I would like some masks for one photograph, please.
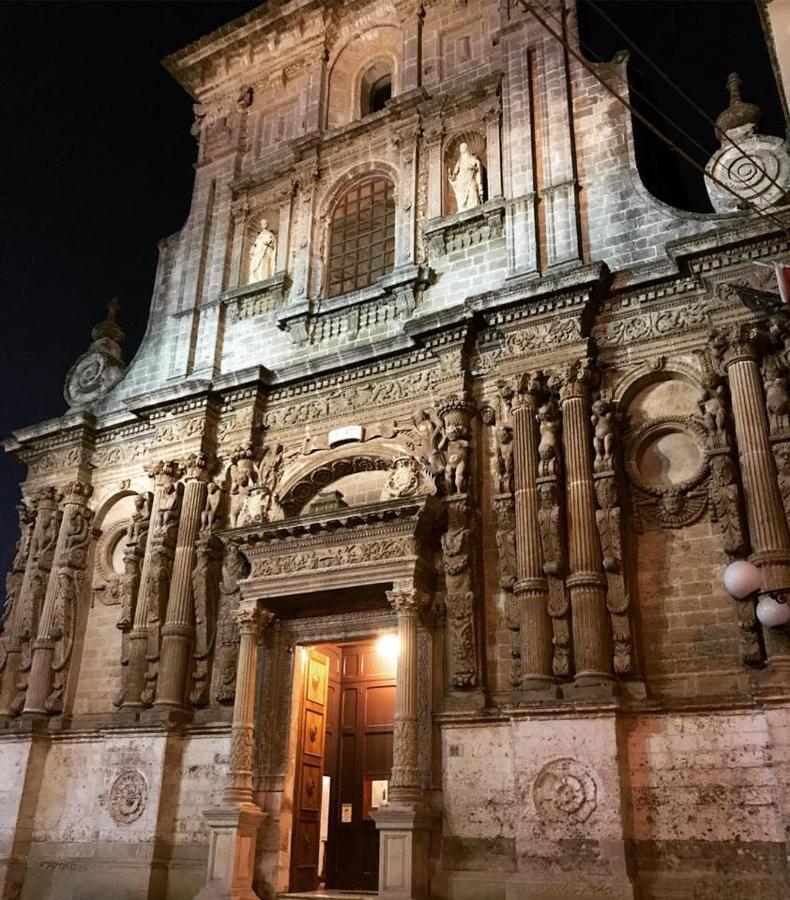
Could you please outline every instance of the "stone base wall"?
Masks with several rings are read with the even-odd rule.
[[[142,732],[106,735],[97,733],[47,739],[43,737],[3,739],[0,754],[0,781],[3,785],[0,822],[0,895],[43,900],[158,897],[192,898],[204,883],[209,835],[201,811],[218,803],[227,771],[229,740],[226,732],[183,736]],[[24,889],[19,888],[24,873]],[[20,801],[24,787],[24,806]]]
[[[663,900],[697,897],[778,898],[786,895],[788,881],[785,845],[787,764],[783,748],[788,709],[765,712],[744,711],[626,716],[609,712],[543,716],[490,724],[449,725],[443,729],[444,773],[442,863],[434,883],[437,896],[459,898],[648,897]]]

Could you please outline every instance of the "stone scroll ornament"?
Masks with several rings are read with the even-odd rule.
[[[240,634],[235,615],[241,596],[238,583],[249,575],[251,567],[247,559],[235,543],[229,541],[225,546],[219,586],[219,607],[217,615],[215,664],[217,669],[215,695],[217,701],[224,704],[234,703],[237,664],[238,660]]]
[[[86,352],[79,357],[70,370],[67,376],[64,389],[65,399],[70,407],[86,407],[106,394],[121,378],[126,368],[122,355],[122,347],[125,335],[117,323],[118,304],[114,299],[108,306],[107,318],[93,328],[92,335],[93,341]]]
[[[438,416],[441,426],[436,447],[436,458],[447,511],[447,527],[442,539],[443,561],[446,583],[446,595],[445,600],[451,663],[451,683],[456,689],[469,689],[479,684],[475,591],[475,568],[473,535],[475,526],[474,507],[467,492],[470,481],[469,473],[471,441],[470,422],[473,405],[464,396],[451,396],[438,407]]]
[[[13,698],[9,710],[17,716],[24,707],[32,661],[32,644],[38,632],[39,623],[51,570],[54,562],[59,531],[63,513],[58,507],[63,496],[56,488],[46,488],[39,492],[34,501],[37,512],[29,553],[29,562],[20,590],[10,643],[21,653],[20,663],[13,689]]]
[[[613,642],[613,669],[618,674],[633,674],[635,667],[634,646],[630,616],[630,594],[626,566],[627,555],[624,551],[626,528],[624,507],[621,502],[624,489],[619,440],[619,422],[614,402],[600,397],[592,403],[592,416],[594,456],[594,485],[598,508],[595,513],[596,523],[601,543],[603,566],[607,581],[607,609],[609,613]]]
[[[218,513],[221,502],[222,493],[217,484],[210,483],[207,490],[206,505],[201,515],[201,529],[196,545],[196,557],[192,577],[195,628],[194,663],[190,701],[196,708],[208,705],[210,698],[211,661],[216,641],[223,545],[214,533],[221,525]]]
[[[35,521],[35,506],[33,502],[24,501],[16,507],[19,525],[19,537],[16,544],[14,557],[5,581],[6,596],[5,603],[0,621],[0,672],[2,672],[5,660],[4,645],[4,639],[9,637],[9,625],[13,620],[13,616],[22,586],[29,556]]]
[[[741,558],[748,553],[747,528],[743,518],[743,503],[733,428],[730,397],[723,371],[721,356],[722,347],[719,334],[713,333],[701,358],[703,369],[703,394],[698,403],[698,419],[704,429],[706,450],[710,469],[708,485],[708,502],[710,518],[720,529],[725,551],[732,560]],[[759,665],[764,662],[764,651],[754,597],[747,597],[736,601],[742,640],[742,653],[744,664]]]
[[[767,209],[783,204],[790,194],[790,155],[785,141],[778,137],[763,135],[756,131],[762,117],[760,107],[742,100],[741,93],[741,80],[737,73],[732,73],[726,81],[730,97],[729,107],[716,120],[716,134],[722,145],[706,164],[706,186],[712,206],[718,213],[729,213],[752,207]]]
[[[532,794],[537,815],[546,827],[581,825],[586,822],[597,808],[598,790],[596,781],[592,774],[584,765],[573,759],[561,758],[549,762],[542,768],[534,782]]]
[[[63,711],[63,701],[71,659],[79,600],[82,595],[92,533],[93,512],[86,505],[92,493],[92,487],[76,480],[65,490],[65,509],[62,535],[54,569],[56,584],[55,601],[47,638],[54,643],[54,652],[51,665],[52,675],[52,688],[45,702],[45,709],[54,715]]]
[[[566,678],[572,675],[572,660],[570,608],[565,582],[567,568],[562,456],[561,451],[561,418],[556,396],[559,382],[553,375],[544,380],[544,402],[538,407],[537,417],[539,428],[538,463],[536,485],[538,500],[538,520],[543,558],[543,568],[548,588],[548,610],[552,625],[553,641],[552,669],[556,677]]]
[[[504,597],[503,623],[510,633],[511,685],[517,688],[521,683],[521,649],[519,603],[513,591],[517,579],[516,570],[516,533],[514,492],[513,445],[514,434],[511,407],[513,392],[512,386],[503,380],[498,386],[498,393],[495,406],[484,406],[480,413],[482,422],[490,427],[492,439],[492,478],[496,493],[492,501],[496,513],[497,525],[496,539],[498,563],[498,581]]]
[[[156,519],[152,524],[148,550],[149,562],[146,585],[148,601],[146,626],[147,630],[146,670],[145,683],[141,695],[143,705],[152,705],[155,698],[159,672],[162,630],[165,620],[183,493],[183,484],[179,482],[170,482],[163,487],[156,515]]]

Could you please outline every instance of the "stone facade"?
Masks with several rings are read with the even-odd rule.
[[[785,897],[790,820],[790,634],[757,621],[756,593],[735,601],[721,585],[726,563],[749,557],[759,569],[763,593],[790,589],[790,320],[777,297],[772,263],[790,263],[790,158],[781,139],[763,136],[735,78],[707,173],[718,214],[686,214],[652,198],[638,180],[628,111],[605,88],[626,94],[625,59],[586,68],[575,55],[575,10],[543,10],[567,47],[518,3],[466,0],[269,3],[166,59],[166,67],[195,99],[196,175],[190,214],[182,230],[162,241],[148,329],[134,360],[124,365],[115,307],[67,376],[63,417],[21,429],[5,445],[28,465],[0,644],[0,893],[6,898],[271,897],[288,889],[294,798],[295,647],[399,633],[391,801],[374,814],[380,836],[379,895],[388,898]],[[340,259],[334,270],[341,200],[374,181],[382,192],[380,262]],[[353,286],[330,293],[330,276]]]

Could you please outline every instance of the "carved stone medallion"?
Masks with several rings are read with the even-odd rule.
[[[140,772],[134,769],[126,769],[119,774],[111,787],[109,797],[109,808],[112,818],[119,824],[128,825],[140,818],[146,808],[148,799],[148,790],[146,780]]]
[[[552,761],[543,767],[536,779],[533,788],[533,798],[538,816],[545,825],[584,823],[597,807],[597,786],[593,777],[586,767],[573,759],[561,758]]]

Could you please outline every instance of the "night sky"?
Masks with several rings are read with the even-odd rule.
[[[12,3],[0,6],[0,299],[2,318],[0,434],[64,413],[63,380],[73,361],[89,346],[91,326],[103,318],[106,303],[115,295],[121,303],[120,323],[126,332],[126,359],[130,360],[143,334],[154,276],[157,240],[180,229],[188,213],[196,145],[189,133],[192,101],[159,65],[162,57],[254,7],[254,2],[106,2]],[[782,117],[756,10],[752,0],[725,2],[628,2],[600,2],[600,7],[714,118],[726,105],[725,79],[734,68],[742,73],[744,97],[764,107],[763,132],[783,135]],[[709,211],[701,176],[637,127],[637,147],[643,179],[662,200],[690,210]],[[704,154],[636,97],[633,102],[703,164],[717,145],[709,124],[675,95],[648,67],[633,55],[628,69],[633,85],[708,150]],[[16,506],[24,467],[4,454],[0,458],[0,574],[8,570],[17,536]],[[580,35],[589,59],[609,59],[625,44],[586,2],[580,6]]]

